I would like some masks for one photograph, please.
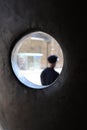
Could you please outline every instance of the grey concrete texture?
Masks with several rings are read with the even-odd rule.
[[[86,27],[85,19],[86,14],[85,7],[85,3],[78,3],[71,1],[57,0],[59,1],[51,0],[21,0],[0,0],[0,125],[2,130],[65,130],[73,130],[86,127],[85,123],[83,124],[81,123],[85,121],[84,116],[86,112],[85,108],[86,100],[85,96],[86,96],[86,70],[87,65],[86,56],[86,48],[85,25]],[[45,32],[53,36],[60,44],[63,50],[64,58],[64,65],[63,70],[59,78],[54,85],[51,85],[50,87],[40,90],[28,88],[18,81],[13,72],[12,69],[10,60],[11,56],[11,52],[17,40],[24,35],[35,30],[40,30]]]

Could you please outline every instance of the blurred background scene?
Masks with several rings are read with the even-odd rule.
[[[59,72],[59,74],[61,73],[63,65],[63,54],[61,48],[59,44],[54,38],[49,35],[45,33],[40,32],[37,32],[33,33],[28,36],[21,41],[21,45],[18,51],[17,58],[17,63],[20,70],[23,76],[24,76],[30,81],[36,84],[41,85],[40,76],[41,73],[43,69],[47,67],[48,65],[47,57],[54,54],[58,56],[58,62],[57,62],[55,70]]]

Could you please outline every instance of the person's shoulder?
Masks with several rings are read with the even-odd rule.
[[[59,72],[55,71],[56,74],[59,75]]]
[[[45,68],[42,70],[42,74],[43,73],[49,68]]]
[[[48,70],[50,68],[46,67],[43,71],[44,72]]]

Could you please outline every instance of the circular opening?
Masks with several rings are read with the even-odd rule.
[[[63,53],[61,48],[59,44],[53,37],[46,33],[39,31],[37,31],[26,35],[19,40],[15,45],[12,51],[11,58],[11,63],[13,71],[20,82],[27,86],[27,87],[36,88],[43,88],[47,87],[51,84],[55,82],[58,78],[62,70],[63,66]],[[48,82],[49,79],[49,83],[47,83],[45,82]],[[45,77],[45,79],[42,78]],[[55,74],[54,72],[55,70]],[[49,76],[50,74],[50,78]],[[45,83],[43,83],[44,81]],[[49,57],[51,58],[48,58]]]

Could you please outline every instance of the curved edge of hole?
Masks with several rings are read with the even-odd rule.
[[[11,63],[13,71],[19,81],[24,85],[30,88],[37,89],[42,89],[47,88],[53,85],[57,82],[59,77],[61,77],[61,74],[63,70],[63,66],[61,71],[61,72],[59,76],[54,82],[49,85],[38,85],[29,81],[28,79],[24,77],[22,73],[21,73],[19,68],[17,64],[17,53],[21,45],[21,41],[22,41],[27,38],[29,38],[32,34],[37,33],[37,32],[42,33],[51,37],[56,40],[55,38],[54,38],[50,35],[44,32],[40,31],[34,31],[36,32],[32,32],[24,36],[16,42],[11,54]],[[63,58],[63,64],[64,66],[64,56]],[[58,44],[58,41],[57,42]],[[60,47],[61,49],[61,46]],[[63,51],[62,52],[63,54]]]

